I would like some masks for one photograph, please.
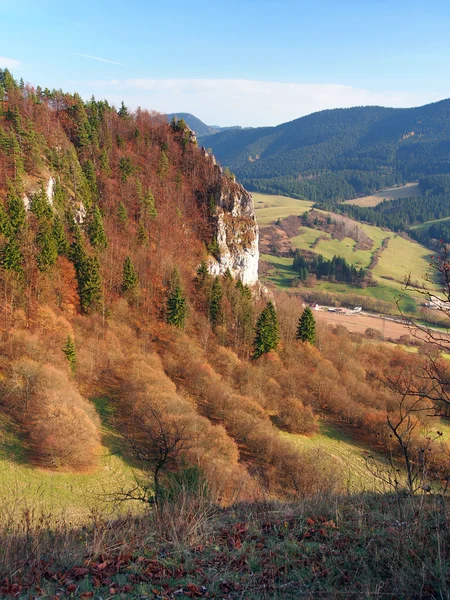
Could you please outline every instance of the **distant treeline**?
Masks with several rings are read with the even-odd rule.
[[[362,282],[366,276],[366,271],[362,268],[358,269],[353,265],[347,262],[345,258],[339,256],[335,256],[330,260],[325,259],[322,254],[307,256],[298,249],[296,249],[294,255],[293,269],[297,271],[300,281],[305,281],[310,275],[314,275],[319,279],[323,279],[354,284],[358,284]]]
[[[385,200],[374,207],[361,207],[348,204],[343,204],[331,201],[316,203],[315,207],[330,210],[379,227],[385,227],[393,231],[404,231],[409,233],[414,239],[429,244],[431,240],[443,237],[448,239],[448,225],[442,224],[434,225],[427,229],[416,231],[410,228],[416,225],[450,217],[450,175],[434,175],[420,179],[419,185],[423,195],[419,197],[400,198],[389,201]]]

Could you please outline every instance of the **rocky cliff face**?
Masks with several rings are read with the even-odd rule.
[[[254,211],[253,197],[243,187],[225,175],[221,175],[220,183],[214,195],[215,205],[215,214],[214,218],[216,237],[217,242],[215,256],[210,258],[209,266],[210,274],[219,275],[224,274],[228,268],[233,276],[240,279],[245,285],[253,285],[258,282],[259,240],[259,231]]]

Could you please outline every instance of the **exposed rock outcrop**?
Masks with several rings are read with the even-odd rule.
[[[250,193],[232,179],[221,174],[220,183],[214,194],[215,206],[215,214],[214,218],[216,247],[215,256],[210,258],[209,265],[210,274],[217,275],[224,274],[228,268],[233,276],[240,279],[244,284],[253,285],[258,282],[259,240],[259,231],[254,211],[253,199]]]

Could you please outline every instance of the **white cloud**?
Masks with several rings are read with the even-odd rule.
[[[12,69],[19,66],[21,63],[20,61],[13,59],[4,57],[0,57],[0,68],[3,68]]]
[[[108,63],[121,66],[125,66],[123,64],[118,62],[98,57],[81,53],[72,53],[73,55],[82,57],[95,60],[102,62]]]
[[[165,112],[190,112],[209,124],[255,126],[274,125],[291,120],[310,113],[329,108],[340,108],[365,105],[379,105],[397,107],[416,106],[441,99],[436,94],[430,93],[390,92],[374,91],[336,84],[308,84],[269,82],[239,79],[141,79],[111,80],[89,82],[91,93],[93,85],[100,88],[98,96],[104,95],[118,105],[122,99],[131,108],[140,107]]]

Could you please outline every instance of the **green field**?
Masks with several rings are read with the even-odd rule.
[[[445,222],[450,221],[450,217],[446,217],[446,218],[435,220],[430,221],[416,225],[412,226],[411,229],[414,229],[419,231],[422,230],[427,229],[432,225],[437,223],[441,223]]]
[[[313,203],[311,201],[294,199],[282,196],[261,194],[259,193],[252,193],[255,209],[255,213],[260,227],[265,227],[273,223],[279,218],[284,218],[293,215],[301,215],[312,207]]]
[[[316,289],[322,289],[335,293],[349,293],[367,296],[394,304],[399,295],[405,299],[404,310],[411,312],[416,311],[416,301],[421,299],[419,295],[411,291],[405,292],[403,289],[405,277],[411,274],[413,281],[422,282],[425,275],[429,271],[430,251],[421,245],[396,234],[371,225],[361,224],[359,225],[373,242],[371,250],[356,249],[356,241],[348,237],[342,240],[332,239],[330,234],[308,227],[301,227],[300,234],[290,239],[293,246],[303,250],[311,250],[329,260],[338,254],[357,267],[368,268],[374,252],[380,248],[384,239],[389,238],[389,245],[381,254],[378,263],[372,271],[372,275],[378,286],[361,289],[349,285],[326,282],[319,283]],[[265,278],[279,288],[284,289],[289,287],[296,275],[292,268],[293,259],[266,255],[261,255],[261,259],[269,263],[272,267]],[[286,197],[283,204],[283,196],[276,196],[270,209],[270,215],[261,208],[265,226],[270,219],[275,220],[279,217],[284,217],[291,212],[292,203],[300,202]],[[264,196],[269,205],[271,196]],[[323,238],[313,247],[318,238]],[[261,212],[256,210],[257,218]]]
[[[366,491],[386,491],[381,481],[374,477],[368,468],[365,457],[369,451],[371,456],[376,456],[372,449],[364,444],[356,441],[337,424],[327,421],[320,421],[320,433],[310,436],[287,434],[299,448],[313,450],[322,453],[336,461],[336,467],[343,478],[346,487],[349,493],[360,493]],[[376,464],[381,468],[384,464],[380,454],[376,458]]]
[[[117,515],[118,508],[111,500],[111,495],[123,489],[130,489],[135,485],[134,470],[120,454],[111,438],[114,434],[105,424],[103,428],[104,444],[100,449],[97,468],[91,472],[81,473],[48,470],[37,468],[29,463],[22,442],[17,436],[13,426],[6,416],[0,415],[0,519],[11,519],[16,520],[22,517],[24,511],[29,511],[32,518],[38,519],[43,514],[53,523],[63,518],[67,523],[78,524],[85,522],[90,515],[100,513],[105,516],[110,512]],[[140,511],[143,507],[139,504],[126,502],[119,506],[119,511]]]

